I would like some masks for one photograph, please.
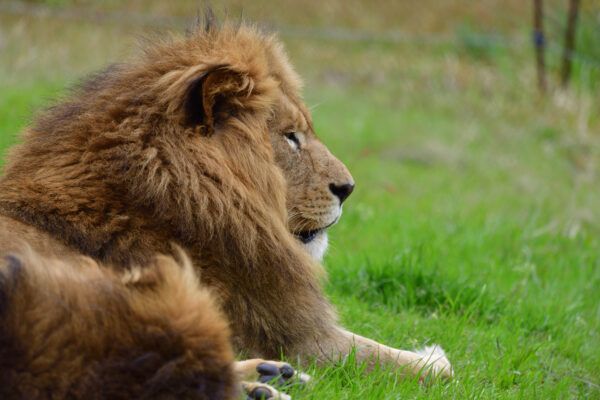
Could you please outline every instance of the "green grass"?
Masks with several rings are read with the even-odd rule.
[[[336,368],[311,368],[316,384],[294,394],[294,398],[351,399],[531,399],[600,398],[600,229],[598,173],[600,164],[600,127],[598,94],[578,82],[570,92],[551,92],[544,98],[536,93],[533,60],[529,48],[479,50],[469,35],[478,28],[470,23],[460,29],[456,44],[418,44],[354,43],[286,38],[292,59],[307,80],[306,99],[312,110],[316,131],[333,152],[348,165],[358,186],[345,205],[342,221],[331,230],[331,248],[324,261],[330,277],[325,287],[346,328],[404,350],[428,343],[442,344],[455,368],[456,378],[450,383],[425,387],[411,381],[401,381],[393,371],[377,371],[366,375],[350,356]],[[66,31],[73,40],[53,58],[52,51],[39,47],[33,63],[23,64],[23,77],[14,72],[12,61],[0,60],[0,71],[6,71],[0,98],[0,150],[8,146],[34,110],[66,83],[129,51],[113,39],[124,33],[118,27],[65,25],[49,19],[46,25],[58,38],[54,46],[63,45]],[[17,47],[47,39],[32,21],[4,19],[12,54],[25,54]],[[116,47],[87,48],[90,41],[102,45],[104,36]]]
[[[53,98],[60,89],[62,83],[58,82],[49,83],[47,82],[39,82],[35,84],[18,86],[16,85],[3,88],[0,98],[0,155],[12,144],[18,140],[18,135],[21,129],[26,122],[32,120],[34,112],[45,105],[51,104]],[[0,166],[3,164],[3,158],[0,156]]]
[[[599,396],[597,373],[600,367],[600,321],[598,216],[592,207],[598,199],[597,187],[579,181],[568,151],[548,154],[544,149],[548,141],[566,140],[564,131],[550,139],[540,132],[540,121],[551,117],[551,112],[529,106],[530,117],[499,121],[492,114],[473,115],[472,137],[467,145],[457,149],[456,142],[466,128],[461,109],[486,100],[478,96],[429,94],[432,105],[426,110],[407,108],[394,110],[378,103],[373,94],[358,96],[340,94],[321,104],[314,112],[317,127],[335,152],[348,162],[358,187],[346,206],[343,221],[332,230],[333,247],[326,262],[330,275],[328,290],[345,323],[352,330],[397,347],[408,348],[424,343],[440,343],[446,348],[458,374],[455,383],[424,389],[413,384],[389,384],[394,375],[389,373],[384,392],[371,376],[330,398],[536,398],[595,398]],[[403,133],[393,138],[394,126]],[[370,152],[365,156],[362,146],[369,146]],[[449,109],[454,102],[463,106]]]

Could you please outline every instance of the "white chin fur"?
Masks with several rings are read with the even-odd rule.
[[[327,249],[328,245],[328,237],[327,232],[324,230],[317,234],[317,235],[313,240],[308,243],[304,244],[305,250],[314,258],[319,261],[321,261]]]

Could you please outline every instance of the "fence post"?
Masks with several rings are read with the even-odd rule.
[[[561,73],[561,81],[563,88],[567,87],[569,82],[571,71],[572,60],[574,52],[576,27],[580,0],[569,0],[569,9],[565,37],[565,44],[563,52],[563,59]]]
[[[536,55],[538,85],[541,92],[546,92],[547,84],[546,84],[544,52],[545,46],[545,39],[543,31],[543,5],[542,0],[534,0],[533,4],[534,6],[534,29],[533,36]]]

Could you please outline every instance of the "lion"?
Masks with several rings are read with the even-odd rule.
[[[310,113],[300,96],[302,85],[278,39],[247,23],[217,23],[210,16],[191,33],[147,46],[137,58],[112,66],[84,81],[67,96],[37,117],[10,151],[0,184],[0,346],[0,374],[2,398],[28,397],[121,398],[137,397],[235,398],[240,380],[251,397],[285,395],[270,387],[248,382],[266,374],[290,376],[288,364],[264,361],[284,357],[331,364],[353,351],[370,369],[379,363],[393,366],[402,376],[451,378],[453,371],[442,351],[413,352],[391,348],[343,329],[320,286],[325,273],[320,261],[327,247],[327,229],[339,220],[344,200],[353,192],[354,180],[347,169],[315,135]],[[235,363],[234,352],[243,352],[254,359]]]

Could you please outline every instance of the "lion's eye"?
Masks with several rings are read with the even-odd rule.
[[[294,132],[289,133],[285,134],[285,137],[288,142],[293,149],[295,150],[300,149],[300,141],[296,133]]]

